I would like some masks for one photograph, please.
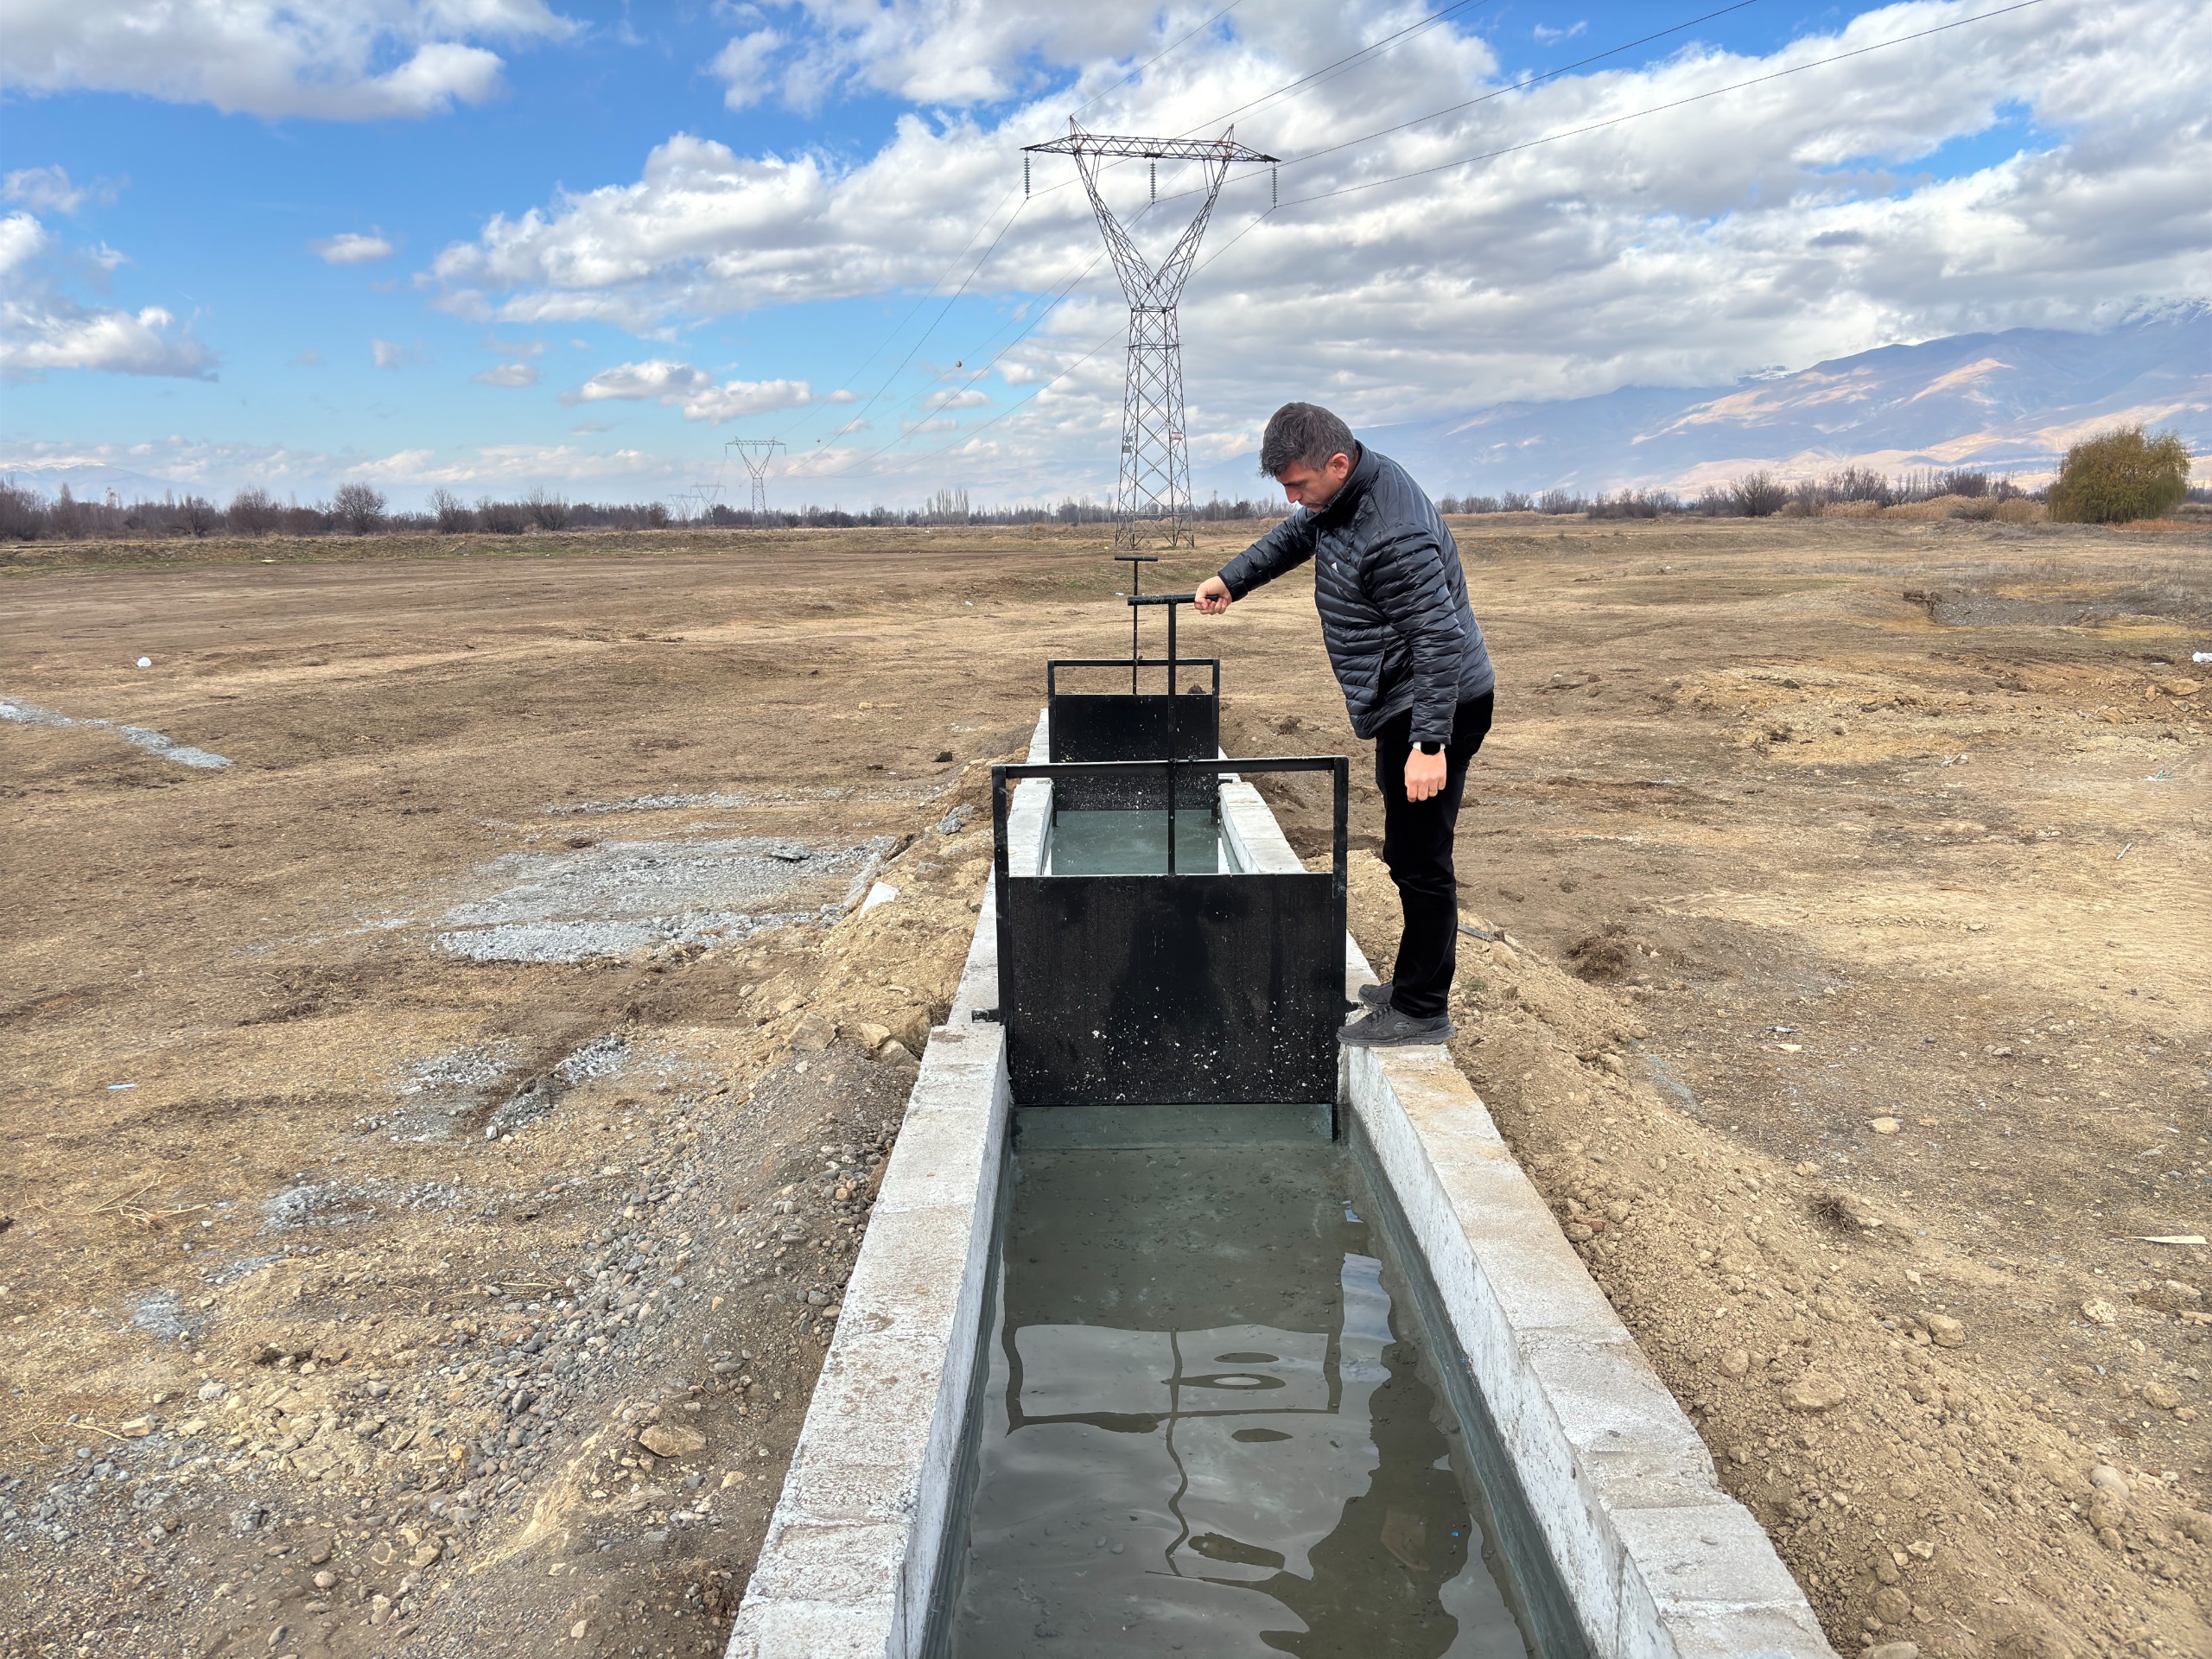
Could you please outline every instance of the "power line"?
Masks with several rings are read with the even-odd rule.
[[[1202,270],[1226,254],[1231,247],[1277,212],[1294,207],[1377,188],[1414,178],[1425,176],[1535,148],[1590,132],[1602,130],[1649,116],[1664,112],[1729,92],[1780,79],[1815,68],[1866,55],[1889,48],[1910,42],[2028,9],[2040,3],[2043,0],[2018,0],[2017,3],[2003,7],[1970,17],[1956,20],[1799,65],[1685,97],[1668,103],[1554,133],[1497,149],[1462,157],[1452,162],[1344,188],[1339,189],[1282,202],[1262,212],[1242,230],[1220,245],[1195,269]],[[971,429],[944,446],[914,458],[919,461],[944,454],[966,442],[1027,405],[1071,372],[1118,336],[1119,331],[1105,336],[1052,378],[988,421]],[[1471,102],[1482,102],[1507,92],[1522,89],[1577,67],[1630,49],[1635,46],[1690,27],[1726,12],[1742,9],[1743,4],[1754,3],[1756,0],[1743,0],[1741,4],[1728,7],[1671,29],[1580,60],[1577,65],[1567,66],[1561,69],[1485,96]],[[1046,317],[1065,300],[1075,287],[1100,262],[1095,258],[1046,306],[1043,308],[1024,329],[992,360],[994,364],[1043,322]],[[836,473],[817,475],[827,477],[842,476],[867,462],[879,458],[895,446],[895,442]],[[1296,160],[1302,162],[1313,159],[1332,151],[1320,151]],[[1431,119],[1451,111],[1442,111],[1418,119]],[[1173,195],[1159,199],[1162,200],[1174,200]],[[1347,141],[1347,144],[1363,142],[1368,140]],[[1402,128],[1393,128],[1385,131],[1396,131]],[[1332,148],[1341,149],[1348,146],[1341,145]],[[1383,136],[1376,133],[1370,137]]]
[[[1522,92],[1586,67],[1697,26],[1713,19],[1758,3],[1758,0],[1736,0],[1736,3],[1632,41],[1599,52],[1556,68],[1495,89],[1480,96],[1370,134],[1284,161],[1281,166],[1299,165],[1497,99],[1516,92]],[[1448,11],[1433,15],[1436,20],[1448,15]],[[1233,182],[1253,176],[1247,173]],[[1278,207],[1293,205],[1277,202]]]
[[[968,384],[969,387],[982,378],[997,361],[1039,326],[1108,256],[1103,248],[1077,273],[1049,302],[1039,310],[1035,316],[1021,332],[976,372]],[[895,438],[878,449],[835,471],[815,474],[811,476],[831,478],[843,476],[855,468],[887,453],[903,441],[903,434],[901,438]],[[894,408],[903,406],[903,403],[913,401],[911,397]],[[1020,407],[1018,403],[1008,409]]]
[[[2043,0],[2018,0],[2017,3],[1909,34],[1646,108],[1453,161],[1317,194],[1281,203],[1283,208],[1336,198],[1506,156],[1685,106],[1729,92],[1764,84],[2027,9],[2041,3]]]
[[[1029,404],[1109,345],[1126,337],[1126,328],[1117,328],[1103,335],[1048,380],[987,421],[971,428],[940,448],[912,457],[916,461],[932,459],[962,445]],[[1263,211],[1195,267],[1192,274],[1204,270],[1275,211],[1272,208]],[[1005,348],[1007,352],[1033,331],[1075,285],[1071,283],[1051,304],[1045,308]],[[817,477],[836,477],[849,475],[850,467],[834,473],[813,474]],[[876,459],[896,445],[888,445],[862,461]],[[1103,253],[1077,277],[1077,282],[1104,257]],[[874,475],[882,476],[880,469]]]
[[[1230,0],[1230,3],[1178,39],[1112,86],[1106,88],[1071,112],[1067,118],[1071,120],[1106,97],[1135,81],[1165,58],[1237,8],[1243,0]]]
[[[1758,3],[1759,0],[1738,0],[1734,3],[1666,29],[1455,105],[1370,134],[1285,161],[1284,166],[1300,164],[1517,92],[1524,91],[1604,60]]]
[[[1005,356],[1039,327],[1047,316],[1071,296],[1072,292],[1107,256],[1103,252],[1094,257],[1048,302],[1030,315],[1025,326],[1001,346],[994,351],[1000,336],[1011,323],[1011,320],[1002,323],[986,338],[975,354],[981,357],[985,353],[990,354],[957,388],[961,391],[970,390],[982,382]],[[810,474],[817,477],[842,477],[849,467],[858,466],[895,448],[900,440],[893,439],[891,442],[835,472]],[[891,407],[893,411],[929,395],[931,388],[918,388]],[[1150,212],[1154,204],[1148,202],[1138,213],[1140,222]],[[1196,268],[1201,270],[1212,262],[1210,257]],[[1240,232],[1231,241],[1239,240],[1245,232]],[[1172,195],[1160,200],[1176,199]],[[993,422],[1001,417],[994,416]]]
[[[906,314],[855,369],[851,374],[855,378],[882,353],[920,311],[953,270],[972,248],[983,232],[1013,196],[1014,193],[1010,188],[1006,196],[1001,198],[988,213],[962,249],[953,257],[918,298]],[[804,425],[811,414],[811,409],[793,423],[792,426],[784,429],[784,432],[795,434],[798,429]],[[1007,225],[1000,233],[1002,239],[1006,229],[1010,229],[1014,219],[1009,219]],[[1015,217],[1019,217],[1021,209],[1017,208]],[[975,272],[971,270],[969,280],[972,280]],[[996,246],[995,239],[992,245]]]
[[[840,426],[840,433],[850,429],[854,423],[861,420],[894,382],[964,293],[1015,223],[1027,204],[1026,200],[983,251],[930,324],[914,341],[902,359],[862,407]]]
[[[1182,137],[1230,119],[1245,111],[1255,108],[1278,98],[1290,95],[1306,84],[1322,78],[1334,78],[1331,73],[1356,64],[1357,60],[1378,54],[1411,36],[1424,32],[1471,5],[1478,3],[1479,0],[1456,0],[1454,3],[1421,19],[1405,28],[1299,77],[1221,115],[1201,121],[1182,130],[1177,136]],[[1109,92],[1127,85],[1167,54],[1164,52],[1114,87],[1106,90]],[[1040,196],[1074,187],[1075,180],[1035,191]],[[1234,8],[1233,4],[1201,26],[1201,30]],[[1200,31],[1194,30],[1174,43],[1178,47]],[[1114,162],[1109,167],[1118,167],[1122,163]],[[1081,108],[1087,109],[1091,105],[1087,104]],[[1091,104],[1100,100],[1093,98]]]
[[[1192,124],[1182,130],[1186,134],[1226,121],[1291,92],[1335,71],[1354,66],[1357,60],[1377,54],[1412,35],[1425,32],[1469,6],[1478,3],[1478,0],[1455,0],[1455,3],[1354,52],[1323,66],[1230,111]]]

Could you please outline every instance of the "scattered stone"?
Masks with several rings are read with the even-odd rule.
[[[654,1424],[647,1427],[638,1434],[638,1442],[657,1456],[671,1459],[693,1453],[703,1449],[707,1442],[703,1433],[689,1426],[675,1424]]]
[[[860,1021],[852,1027],[854,1036],[862,1048],[872,1054],[880,1049],[893,1038],[889,1027],[869,1021]]]
[[[902,1063],[912,1065],[918,1064],[913,1053],[900,1041],[893,1039],[884,1043],[875,1052],[874,1058],[880,1062],[887,1064]]]
[[[2161,1410],[2171,1410],[2181,1403],[2181,1396],[2178,1391],[2168,1384],[2154,1382],[2143,1385],[2140,1390],[2141,1397],[2149,1404]]]
[[[1927,1315],[1924,1321],[1931,1340],[1935,1344],[1948,1347],[1957,1347],[1964,1345],[1966,1338],[1963,1325],[1956,1318],[1938,1313]]]
[[[2120,1471],[2112,1465],[2102,1465],[2094,1467],[2088,1478],[2090,1484],[2096,1491],[2125,1504],[2132,1496],[2130,1485]]]
[[[1819,1174],[1819,1165],[1809,1161],[1802,1161],[1794,1166],[1794,1173],[1800,1177],[1810,1177]]]
[[[1808,1371],[1791,1383],[1783,1395],[1783,1403],[1790,1410],[1810,1413],[1826,1411],[1840,1403],[1847,1397],[1848,1390],[1840,1380],[1825,1373]]]
[[[1919,1659],[1920,1651],[1916,1643],[1910,1642],[1899,1642],[1882,1644],[1863,1650],[1860,1659]]]
[[[1899,1120],[1892,1116],[1878,1116],[1869,1121],[1869,1127],[1874,1134],[1880,1135],[1890,1135],[1897,1134],[1901,1127]]]
[[[2082,1315],[2095,1325],[2109,1327],[2116,1324],[2120,1312],[2113,1304],[2101,1298],[2093,1298],[2082,1303],[2080,1309]]]
[[[1747,1374],[1750,1367],[1750,1357],[1747,1351],[1738,1349],[1727,1351],[1719,1360],[1719,1368],[1725,1375],[1732,1377],[1740,1377]]]

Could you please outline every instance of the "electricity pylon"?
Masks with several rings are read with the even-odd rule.
[[[768,511],[765,477],[775,450],[784,447],[780,440],[739,438],[726,441],[726,449],[735,451],[752,479],[751,512],[757,517],[765,516]]]
[[[1213,141],[1089,134],[1071,119],[1069,135],[1050,143],[1025,147],[1026,152],[1067,154],[1074,157],[1127,298],[1130,315],[1115,546],[1194,545],[1178,304],[1229,167],[1234,161],[1273,163],[1278,159],[1233,142],[1233,127]],[[1203,203],[1175,245],[1156,267],[1146,261],[1099,192],[1100,162],[1111,158],[1144,158],[1151,163],[1151,198],[1156,203],[1159,159],[1200,162],[1205,183]]]

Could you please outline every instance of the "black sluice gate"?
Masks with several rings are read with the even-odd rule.
[[[1134,629],[1129,658],[1059,658],[1047,663],[1048,758],[1054,763],[1168,760],[1211,761],[1219,755],[1221,674],[1218,658],[1180,658],[1177,647],[1177,607],[1192,601],[1191,594],[1145,594],[1127,595]],[[1077,810],[1109,810],[1135,804],[1111,798],[1112,778],[1070,778],[1056,801]],[[1142,608],[1163,607],[1167,617],[1167,651],[1164,658],[1142,656],[1134,630]],[[1096,679],[1107,670],[1128,673],[1128,690],[1064,690],[1063,676]],[[1179,798],[1179,807],[1206,806],[1213,780],[1192,776],[1182,781],[1191,798]],[[1204,687],[1181,685],[1185,670],[1205,670],[1210,678]],[[1163,674],[1159,692],[1145,690],[1145,677],[1156,671]]]
[[[992,799],[1001,1009],[1014,1097],[1025,1106],[1199,1103],[1326,1103],[1335,1099],[1344,995],[1349,764],[1344,756],[1194,760],[1173,759],[993,766]],[[1224,774],[1326,772],[1333,782],[1332,859],[1327,872],[1262,872],[1242,868],[1221,821],[1218,783]],[[1027,778],[1050,779],[1054,797],[1037,874],[1013,875],[1009,867],[1009,785]],[[1064,831],[1091,857],[1055,860],[1052,848]],[[1109,817],[1122,830],[1116,838],[1078,833]],[[1094,856],[1106,839],[1122,841],[1123,859]]]

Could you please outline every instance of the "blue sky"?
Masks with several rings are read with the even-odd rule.
[[[590,7],[518,0],[353,0],[328,7],[34,2],[0,48],[0,172],[8,175],[0,464],[40,480],[131,474],[218,493],[255,482],[311,499],[350,477],[372,477],[404,501],[442,484],[467,496],[547,486],[591,498],[654,497],[717,472],[725,438],[776,434],[793,447],[780,499],[912,502],[948,481],[993,500],[1110,492],[1119,399],[1118,296],[1080,193],[1064,188],[1020,205],[1019,144],[1053,135],[1077,105],[1094,129],[1175,131],[1259,96],[1438,10],[1242,2],[1177,9],[819,0],[795,6]],[[1231,181],[1185,305],[1192,435],[1202,484],[1248,489],[1252,435],[1283,396],[1323,396],[1363,422],[1429,418],[1508,398],[1579,396],[1622,384],[1705,384],[1899,340],[2018,323],[2095,327],[2133,305],[2184,296],[2205,251],[2206,85],[2203,13],[2184,3],[2041,4],[1520,155],[1270,215],[1263,176]],[[1760,1],[1552,81],[1283,173],[1286,200],[1504,147],[1999,9],[1991,3],[1811,9]],[[1239,118],[1238,137],[1294,157],[1539,74],[1717,8],[1471,4],[1356,72]],[[2119,192],[2133,219],[2037,229]],[[1003,227],[995,251],[949,309],[938,277],[963,274]],[[1068,182],[1065,162],[1039,160],[1038,186]]]

